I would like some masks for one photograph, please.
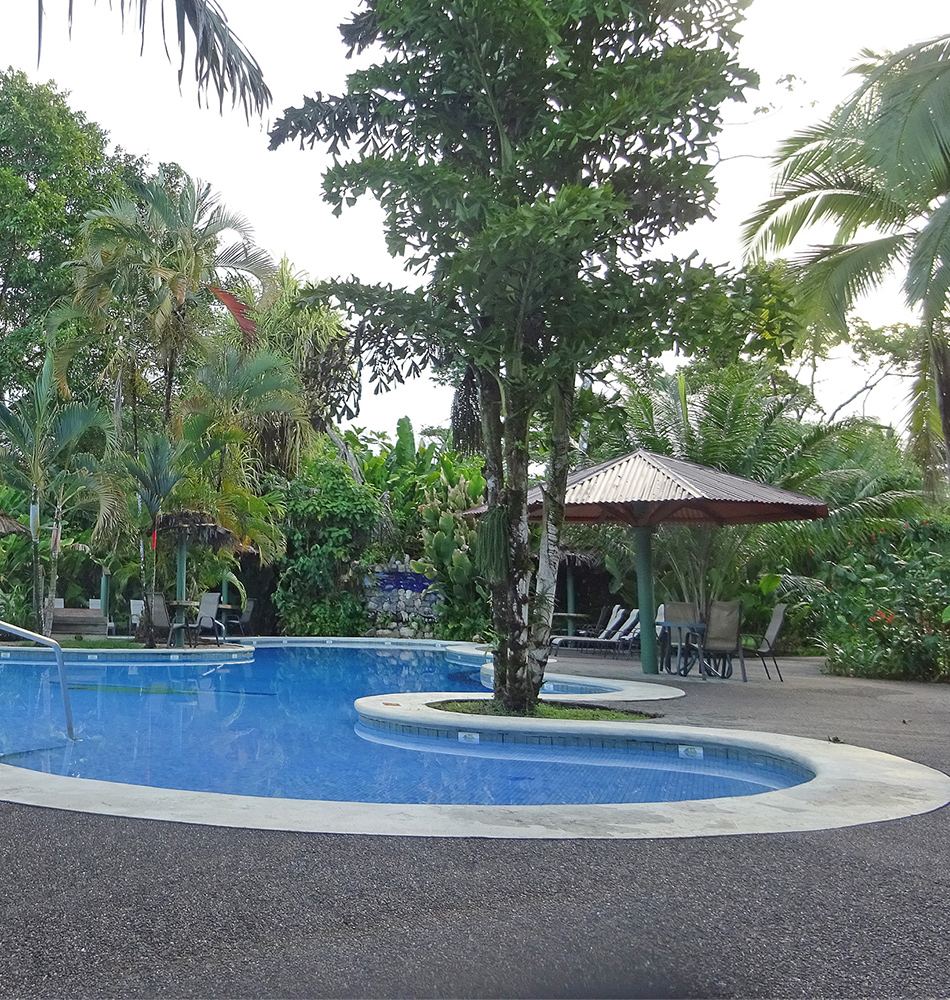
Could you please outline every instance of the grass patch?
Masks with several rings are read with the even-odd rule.
[[[75,637],[55,636],[56,640],[62,648],[77,649],[142,649],[143,645],[130,639],[79,639]],[[13,642],[5,642],[1,645],[7,646],[46,648],[29,640],[20,640]]]
[[[659,717],[658,716],[640,712],[632,712],[588,706],[580,706],[539,701],[534,710],[528,713],[517,713],[508,711],[501,703],[494,700],[487,700],[461,701],[430,703],[428,707],[462,714],[537,718],[580,721],[640,721]]]

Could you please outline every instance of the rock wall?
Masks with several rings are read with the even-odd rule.
[[[435,609],[440,599],[438,594],[429,589],[434,582],[423,575],[412,571],[408,555],[400,559],[396,558],[387,563],[372,566],[365,582],[365,592],[367,612],[374,625],[365,633],[370,637],[434,638],[432,627],[438,616]]]

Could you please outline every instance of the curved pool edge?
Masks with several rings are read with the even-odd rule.
[[[868,749],[770,733],[647,723],[601,723],[595,725],[648,727],[656,736],[696,742],[716,742],[762,748],[799,762],[813,771],[816,778],[790,788],[749,796],[663,803],[544,806],[409,805],[269,798],[173,790],[51,775],[0,764],[0,801],[121,817],[273,831],[401,836],[533,839],[661,839],[816,831],[898,819],[932,811],[950,803],[950,776],[906,759]]]

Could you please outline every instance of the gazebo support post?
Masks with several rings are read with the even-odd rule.
[[[100,590],[100,606],[106,619],[107,625],[110,620],[110,614],[109,610],[110,600],[110,573],[107,567],[103,566],[101,571]]]
[[[576,592],[574,572],[574,568],[569,562],[565,568],[565,579],[566,601],[567,619],[566,632],[568,636],[573,636],[575,632]]]
[[[642,669],[645,674],[659,674],[657,640],[655,622],[656,606],[654,594],[652,558],[652,540],[653,528],[646,526],[637,526],[633,528],[636,540],[636,557],[635,568],[637,576],[640,626],[640,644]]]

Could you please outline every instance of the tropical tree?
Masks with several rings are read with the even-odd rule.
[[[97,457],[79,449],[97,436],[104,451],[114,445],[114,429],[109,415],[97,406],[77,401],[65,402],[59,396],[53,375],[53,358],[49,355],[31,391],[10,405],[0,404],[0,478],[29,496],[33,559],[33,600],[37,629],[49,635],[57,578],[57,566],[65,519],[71,512],[90,507],[95,510],[95,534],[99,535],[115,527],[121,516],[123,494],[117,482],[101,465]],[[40,536],[44,529],[44,509],[51,506],[49,589],[44,603],[39,552]]]
[[[45,354],[44,319],[57,300],[71,291],[72,277],[68,262],[79,255],[85,213],[126,189],[123,178],[135,175],[141,164],[123,153],[106,154],[108,134],[69,107],[66,97],[52,85],[32,84],[22,72],[0,71],[0,383],[10,396],[30,386],[42,367]]]
[[[174,0],[175,22],[181,60],[178,75],[180,85],[184,72],[186,41],[190,35],[195,46],[194,69],[200,98],[207,96],[209,90],[216,91],[221,108],[226,93],[231,92],[234,105],[240,100],[248,119],[252,112],[261,114],[271,100],[271,94],[265,83],[258,63],[228,26],[224,12],[215,0]],[[120,0],[118,9],[124,23],[126,12],[137,12],[138,27],[144,47],[147,0]],[[45,14],[43,0],[37,0],[38,26],[38,56],[42,50],[42,37]],[[165,0],[160,0],[163,41],[167,41],[165,29]],[[68,24],[72,24],[74,0],[68,0]]]
[[[112,333],[113,353],[105,374],[121,382],[131,370],[133,386],[136,374],[156,361],[161,364],[164,389],[164,419],[170,422],[179,361],[197,336],[196,313],[201,295],[207,299],[228,274],[249,274],[263,279],[274,270],[267,253],[251,245],[251,229],[244,217],[223,207],[209,185],[182,174],[177,178],[160,171],[156,178],[132,184],[135,197],[112,198],[107,207],[89,212],[84,231],[84,254],[77,265],[74,303],[79,315],[91,320],[94,330]],[[73,340],[72,350],[78,350],[84,339]],[[224,242],[227,233],[235,233],[238,239]]]
[[[721,102],[740,98],[749,77],[734,60],[740,4],[684,0],[671,4],[561,0],[531,6],[511,0],[456,0],[436,7],[421,0],[376,0],[340,28],[352,51],[377,44],[384,59],[350,76],[346,96],[311,99],[284,114],[271,132],[272,147],[292,139],[325,141],[338,160],[324,178],[325,196],[338,210],[370,191],[386,212],[389,248],[429,282],[414,292],[337,281],[332,289],[360,319],[356,338],[381,384],[413,374],[429,362],[469,369],[479,395],[489,508],[483,520],[483,571],[491,585],[495,629],[500,638],[495,658],[496,697],[519,710],[536,700],[547,654],[577,376],[614,353],[651,354],[673,344],[671,313],[681,335],[739,343],[749,331],[725,316],[696,321],[701,293],[714,284],[723,300],[726,281],[710,268],[642,262],[644,251],[709,212],[713,190],[706,158],[719,126]],[[535,562],[527,520],[531,419],[543,413],[551,430],[540,555]]]
[[[773,195],[746,224],[745,237],[751,255],[763,256],[785,249],[812,225],[833,225],[832,239],[802,254],[794,265],[810,315],[832,330],[846,332],[848,312],[863,293],[881,284],[892,272],[903,271],[907,303],[920,311],[928,349],[921,353],[921,377],[932,375],[942,426],[946,459],[950,464],[950,340],[948,336],[950,281],[950,121],[944,111],[950,96],[950,35],[885,56],[864,52],[866,61],[853,70],[863,79],[855,94],[825,121],[792,137],[782,145],[775,161],[779,170]],[[918,392],[916,398],[929,408],[929,393]],[[919,414],[912,419],[923,425],[927,420]]]
[[[289,358],[263,349],[244,354],[225,340],[209,345],[205,362],[193,371],[180,406],[182,417],[191,421],[190,434],[200,436],[216,459],[216,485],[221,487],[227,465],[233,472],[242,467],[245,458],[252,458],[259,470],[265,467],[262,459],[267,443],[264,436],[271,421],[278,417],[291,437],[301,440],[309,427],[302,397],[302,387]]]
[[[275,273],[262,283],[242,282],[231,286],[228,293],[216,293],[230,304],[245,350],[265,350],[290,358],[300,381],[300,398],[310,429],[331,434],[343,452],[347,450],[332,427],[335,420],[357,416],[360,386],[349,335],[343,328],[339,314],[318,298],[302,304],[299,299],[305,276],[295,273],[289,261],[284,257]],[[282,412],[257,417],[255,437],[264,466],[288,477],[295,475],[307,438],[308,426]]]

